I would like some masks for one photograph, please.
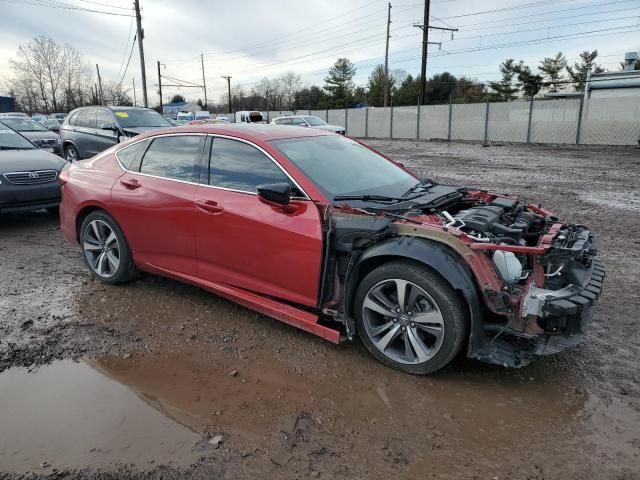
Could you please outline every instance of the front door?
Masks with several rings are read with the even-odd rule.
[[[191,275],[196,275],[195,233],[196,213],[194,197],[197,188],[196,177],[197,167],[200,163],[205,142],[206,135],[185,134],[160,136],[156,138],[136,143],[118,152],[120,163],[128,169],[116,182],[112,189],[112,208],[114,216],[123,230],[136,261],[169,271]]]
[[[293,182],[275,162],[261,150],[245,142],[216,136],[211,143],[210,159],[203,161],[203,172],[195,197],[195,204],[198,211],[196,246],[198,261],[198,276],[206,280],[222,283],[309,306],[316,306],[322,254],[322,237],[320,217],[315,204],[310,200],[301,198],[292,200],[292,208],[288,211],[262,203],[256,193],[256,186],[270,183]]]

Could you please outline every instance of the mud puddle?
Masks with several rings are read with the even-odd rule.
[[[86,466],[105,467],[118,463],[132,464],[141,469],[149,468],[159,460],[172,464],[187,465],[197,459],[197,454],[191,451],[199,436],[146,403],[128,388],[106,377],[88,364],[69,361],[59,361],[31,373],[25,368],[9,369],[0,375],[0,469],[18,472],[38,470],[45,472],[52,469],[73,468]]]
[[[609,445],[615,445],[615,452],[633,455],[633,433],[639,425],[637,411],[621,404],[603,404],[580,389],[553,381],[547,384],[522,374],[505,375],[504,370],[471,369],[463,375],[451,371],[428,378],[403,375],[372,363],[362,367],[362,376],[301,374],[287,361],[283,361],[258,348],[235,362],[233,369],[219,358],[225,356],[195,344],[192,351],[104,358],[83,363],[60,361],[31,373],[24,369],[10,369],[0,375],[0,467],[10,471],[45,471],[49,468],[105,467],[128,463],[145,470],[156,464],[187,465],[218,451],[205,440],[221,434],[223,450],[237,452],[242,462],[227,466],[230,476],[287,468],[336,474],[346,464],[358,465],[356,472],[366,473],[367,478],[387,478],[399,469],[406,478],[423,478],[427,471],[439,478],[461,478],[481,468],[493,473],[514,472],[536,473],[538,467],[572,476],[581,470],[575,464],[566,471],[567,461],[582,456],[581,450],[601,459]],[[516,460],[496,470],[496,457]],[[347,362],[360,353],[339,352]],[[607,433],[614,421],[616,435]],[[608,415],[595,414],[606,409]]]

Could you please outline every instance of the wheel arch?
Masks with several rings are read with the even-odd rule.
[[[473,274],[459,254],[445,244],[428,239],[404,236],[397,236],[378,243],[364,251],[355,262],[347,281],[345,292],[345,303],[344,310],[349,316],[353,316],[353,303],[358,284],[365,276],[376,268],[390,261],[399,260],[412,260],[428,267],[443,278],[452,288],[460,294],[467,304],[469,309],[469,352],[479,347],[482,342],[482,313],[481,296],[478,290]]]
[[[109,214],[109,213],[103,206],[95,204],[87,204],[80,208],[76,216],[75,221],[76,239],[79,243],[80,239],[81,228],[84,221],[89,214],[96,211],[103,211]]]

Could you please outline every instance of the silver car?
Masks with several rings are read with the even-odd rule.
[[[270,122],[273,124],[284,125],[289,125],[307,127],[334,132],[342,135],[346,134],[345,127],[332,125],[317,117],[309,115],[290,115],[276,118]]]
[[[59,130],[65,158],[70,162],[91,157],[103,151],[120,142],[125,141],[129,138],[153,129],[173,127],[171,123],[154,110],[138,107],[104,107],[95,106],[79,108],[69,113]]]
[[[50,130],[38,122],[29,118],[12,116],[2,116],[0,119],[0,124],[3,124],[18,132],[38,147],[52,153],[61,154],[61,140],[58,134]]]

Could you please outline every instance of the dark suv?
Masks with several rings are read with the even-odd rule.
[[[65,158],[71,162],[81,159],[90,157],[120,142],[144,132],[158,128],[172,127],[170,123],[154,110],[138,107],[92,107],[79,108],[71,112],[66,118],[59,131]]]

